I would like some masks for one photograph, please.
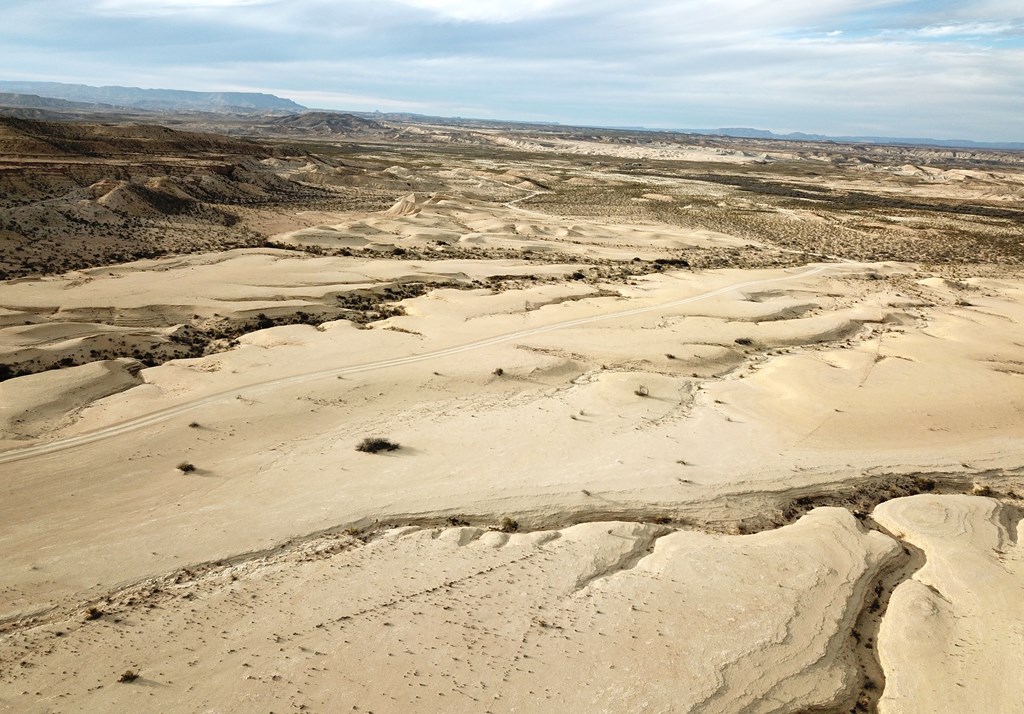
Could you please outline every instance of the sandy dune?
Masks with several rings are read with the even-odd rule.
[[[818,508],[790,526],[749,536],[724,536],[682,531],[663,525],[605,522],[519,535],[471,527],[387,530],[366,543],[342,533],[311,538],[276,552],[176,572],[111,593],[89,613],[69,611],[17,632],[8,644],[23,659],[18,683],[27,690],[2,700],[8,711],[44,711],[68,705],[87,710],[130,709],[177,711],[293,708],[393,712],[419,708],[449,711],[520,711],[560,707],[572,711],[798,711],[834,708],[882,685],[874,653],[875,634],[886,681],[881,711],[932,712],[964,697],[965,679],[985,678],[983,711],[1014,711],[1015,694],[1015,598],[1023,584],[997,502],[984,497],[919,496],[887,502],[875,510],[876,519],[912,543],[926,540],[927,565],[897,586],[883,618],[872,614],[885,573],[911,572],[920,566],[894,538],[864,529],[844,508]],[[140,675],[132,687],[115,683],[124,670]],[[988,629],[993,612],[1007,616],[1005,628]],[[978,600],[977,577],[991,584]],[[933,677],[952,664],[942,686]],[[987,652],[1001,661],[977,661]],[[958,660],[975,663],[966,672]]]
[[[1022,529],[1019,512],[993,500],[963,496],[919,496],[881,504],[875,511],[875,519],[919,550],[923,566],[895,589],[879,635],[879,656],[889,676],[879,709],[884,712],[966,711],[1021,712],[1024,706],[1018,694],[1024,684],[1024,656],[1019,645],[1024,637],[1024,570],[1019,542]]]
[[[751,513],[710,508],[707,502],[734,494],[786,490],[877,473],[938,472],[969,480],[974,473],[1019,467],[1018,432],[1007,416],[1020,407],[1023,387],[1018,374],[1002,369],[1019,337],[1004,328],[1021,307],[990,288],[985,308],[877,308],[897,296],[884,280],[864,280],[864,267],[838,265],[811,276],[782,272],[659,275],[640,282],[621,297],[551,300],[579,288],[555,286],[490,294],[442,290],[408,301],[407,314],[367,331],[342,323],[274,328],[240,338],[240,348],[206,358],[173,362],[141,373],[146,384],[95,403],[64,433],[81,434],[113,427],[111,437],[75,448],[73,463],[63,453],[11,461],[19,452],[5,453],[8,584],[19,583],[10,607],[29,610],[61,593],[85,596],[97,589],[65,566],[95,559],[88,578],[101,586],[157,572],[171,557],[193,562],[264,546],[291,535],[340,524],[429,513],[511,515],[538,525],[572,512],[620,513],[653,508],[701,516],[701,522],[735,524]],[[732,307],[749,319],[747,289],[757,294],[759,309],[771,310],[764,287],[806,300],[808,291],[828,295],[817,307],[824,317],[754,322],[730,319]],[[370,457],[351,451],[356,441],[370,434],[388,434],[407,447],[393,457]],[[948,334],[940,354],[911,326],[885,320],[908,309],[921,311],[919,321]],[[43,568],[33,571],[42,524],[57,516],[65,523]],[[693,378],[686,350],[718,358],[721,378]],[[216,513],[217,542],[193,538],[193,513]],[[971,407],[930,386],[951,374],[966,385]],[[95,489],[90,464],[109,464],[114,457],[127,468],[109,473],[107,488]],[[977,360],[979,322],[1001,327],[986,343],[986,361]],[[275,513],[255,532],[247,526],[272,501]],[[183,460],[195,463],[203,477],[183,477],[174,467]],[[669,308],[658,307],[705,294],[718,286],[722,293]],[[153,423],[145,416],[167,408],[183,410]],[[60,515],[66,510],[90,514],[80,525]],[[131,483],[131,510],[114,495]],[[835,324],[860,326],[835,342]],[[912,359],[917,370],[886,375]],[[731,289],[757,279],[786,281]],[[113,557],[127,536],[135,544]],[[179,506],[157,519],[170,499]],[[722,450],[721,443],[742,443],[745,448]],[[877,361],[881,339],[889,359]],[[380,362],[381,355],[415,361]],[[651,312],[621,315],[640,306]]]
[[[0,432],[19,438],[41,436],[73,421],[77,411],[105,397],[142,384],[142,380],[138,375],[143,365],[129,358],[109,361],[99,361],[49,374],[31,375],[22,378],[0,382]]]
[[[725,148],[664,142],[641,146],[557,138],[549,139],[512,138],[497,135],[486,137],[494,144],[522,150],[591,156],[614,157],[640,160],[649,159],[738,164],[751,163],[763,163],[769,160],[768,154]],[[780,158],[791,158],[792,154],[785,152],[773,152],[773,156]]]
[[[424,708],[448,711],[536,711],[559,706],[574,711],[671,710],[792,711],[844,701],[860,688],[864,666],[849,645],[862,601],[881,569],[901,552],[895,542],[878,533],[865,532],[845,509],[819,509],[784,529],[745,537],[716,536],[632,523],[593,523],[560,530],[511,535],[477,528],[394,529],[365,545],[344,535],[313,540],[293,551],[136,586],[103,603],[101,619],[82,622],[79,614],[22,633],[14,644],[33,660],[23,687],[46,686],[52,706],[72,701],[85,708],[148,709],[185,712],[217,707],[225,688],[237,692],[228,711],[301,706],[314,709],[395,712]],[[140,672],[142,687],[111,684],[128,667]],[[8,699],[9,707],[31,709],[38,700],[31,695]],[[565,662],[571,662],[578,681],[565,687]],[[62,670],[68,673],[59,687],[44,685]]]
[[[748,233],[535,211],[559,178],[555,169],[484,171],[475,165],[446,168],[460,181],[494,182],[513,198],[402,191],[391,209],[372,212],[318,209],[302,219],[283,217],[269,247],[158,258],[0,283],[0,359],[6,367],[39,372],[0,383],[0,711],[723,711],[936,711],[946,707],[1015,712],[1020,686],[1019,528],[1024,380],[1024,281],[1011,269],[940,269],[910,261],[838,259],[822,243],[812,262],[799,244],[769,244]],[[695,158],[654,145],[649,158],[758,165],[768,157],[704,147]],[[658,210],[690,210],[674,191],[651,182],[622,200]],[[266,166],[312,176],[327,164],[270,159]],[[389,438],[401,448],[372,455],[355,448],[366,437]],[[602,144],[558,141],[544,152],[609,151]],[[410,185],[416,174],[397,165],[387,176]],[[927,190],[950,190],[948,175]]]
[[[24,279],[0,284],[0,302],[5,308],[0,329],[0,359],[14,373],[28,373],[105,358],[132,356],[151,364],[210,352],[207,336],[233,337],[242,327],[262,321],[317,323],[353,316],[353,308],[384,299],[394,301],[423,290],[425,286],[480,286],[492,280],[556,280],[598,260],[609,264],[662,257],[668,249],[744,246],[749,242],[701,231],[673,232],[646,226],[607,227],[590,222],[566,227],[564,221],[473,201],[411,196],[398,201],[395,209],[339,224],[300,229],[275,236],[273,243],[282,246],[313,246],[335,249],[357,246],[371,250],[357,257],[314,256],[275,249],[247,249],[139,261],[38,279]],[[427,251],[422,260],[392,257],[394,249],[405,251],[414,245]],[[483,249],[508,251],[505,258],[474,252]],[[548,256],[541,264],[524,258],[526,253]],[[402,214],[406,205],[418,206],[413,213]]]

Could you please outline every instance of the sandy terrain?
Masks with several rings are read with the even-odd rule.
[[[1022,531],[1020,512],[993,500],[980,498],[919,496],[881,504],[875,512],[875,519],[917,549],[922,566],[894,591],[878,638],[880,660],[892,670],[880,704],[881,711],[930,711],[939,710],[1022,711],[1024,706],[1016,695],[1022,684],[1022,655],[1019,645],[1024,635],[1021,593],[1024,583],[1020,537]]]
[[[859,688],[863,667],[848,647],[859,603],[883,566],[900,552],[895,542],[877,533],[866,533],[845,509],[820,509],[785,529],[744,537],[716,536],[629,523],[593,523],[560,530],[511,535],[477,528],[395,529],[365,545],[347,536],[318,539],[285,556],[269,556],[176,582],[151,583],[119,594],[97,621],[57,624],[16,639],[14,647],[28,651],[52,647],[58,626],[60,651],[31,669],[25,687],[50,689],[46,704],[58,707],[72,698],[83,706],[193,711],[219,707],[220,690],[236,690],[235,710],[307,707],[326,710],[397,711],[426,708],[448,711],[534,711],[559,706],[578,711],[705,709],[759,711],[834,703]],[[135,667],[147,677],[137,687],[112,686],[109,659]],[[565,687],[565,661],[580,678],[574,687]],[[58,671],[69,672],[61,687],[46,687]],[[732,590],[735,598],[709,597],[710,593]],[[10,703],[35,701],[30,695]]]
[[[567,149],[568,140],[542,148],[557,164],[498,166],[493,158],[413,172],[383,155],[371,169],[274,157],[262,165],[282,178],[351,187],[379,175],[394,199],[382,210],[275,206],[245,219],[270,231],[265,246],[154,257],[0,282],[0,360],[14,376],[0,384],[0,711],[570,711],[843,712],[1020,711],[1020,522],[1024,411],[1024,285],[1010,247],[991,241],[1001,260],[984,264],[955,252],[948,263],[856,258],[857,250],[901,243],[900,234],[846,233],[787,206],[765,203],[757,214],[783,227],[803,222],[808,243],[766,240],[755,230],[726,230],[749,199],[705,183],[728,206],[695,208],[691,181],[564,168],[579,152],[616,157],[601,143]],[[688,156],[657,147],[637,158],[758,166],[756,151]],[[950,199],[961,181],[927,172],[913,201]],[[923,241],[946,214],[918,207],[911,239]],[[991,173],[1009,212],[1018,172]],[[400,448],[371,454],[356,449],[367,436],[388,439]],[[877,180],[909,181],[904,161]],[[991,215],[993,235],[1015,219]],[[722,214],[720,229],[701,218]]]

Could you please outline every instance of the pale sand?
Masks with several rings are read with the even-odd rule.
[[[847,510],[819,509],[792,526],[739,537],[676,530],[683,523],[714,531],[769,528],[790,520],[786,506],[804,496],[837,493],[885,474],[927,474],[941,489],[964,490],[974,479],[1006,493],[1021,467],[1023,281],[975,279],[962,285],[927,278],[913,265],[842,263],[793,269],[674,271],[598,286],[563,281],[502,291],[438,289],[402,302],[407,313],[361,330],[346,322],[280,327],[245,335],[233,351],[141,370],[139,387],[125,363],[92,366],[5,382],[0,461],[0,617],[9,617],[0,682],[0,706],[9,711],[216,710],[295,707],[372,709],[618,711],[644,701],[651,711],[798,711],[809,706],[849,706],[870,678],[878,688],[867,608],[877,583],[909,565],[896,539],[862,530]],[[4,283],[0,303],[57,329],[42,311],[90,311],[105,305],[138,314],[257,309],[279,300],[308,300],[351,285],[410,275],[492,273],[475,261],[356,261],[344,258],[289,259],[261,250],[151,262],[73,278]],[[330,226],[341,235],[360,226],[397,232],[390,241],[463,240],[471,231],[490,240],[552,242],[578,250],[634,253],[646,238],[679,243],[717,238],[658,228],[558,222],[530,216],[527,239],[507,230],[512,209],[439,201],[419,214],[370,216]],[[919,571],[897,587],[877,644],[887,683],[882,703],[893,711],[922,711],[905,694],[924,682],[897,632],[921,617],[903,595],[924,577],[953,603],[940,625],[992,611],[991,656],[1010,656],[997,636],[1020,618],[1012,604],[957,598],[958,567],[996,568],[1001,592],[1021,587],[1019,571],[984,554],[993,538],[980,534],[956,545],[956,561]],[[267,555],[257,551],[322,530],[393,523],[440,523],[450,516],[493,525],[508,516],[539,532],[511,536],[475,529],[386,531],[363,547],[340,535],[308,539]],[[910,499],[879,508],[882,526],[928,554],[945,552],[944,531],[920,527]],[[992,500],[937,501],[984,535]],[[367,455],[353,449],[364,436],[387,436],[404,446],[391,454]],[[112,614],[82,625],[82,609],[95,601]],[[131,686],[115,683],[126,668],[138,668],[144,678]],[[153,279],[156,266],[176,276],[171,286]],[[665,518],[667,526],[611,523]],[[956,665],[933,647],[935,667]],[[549,266],[552,277],[566,275],[567,264]],[[184,460],[197,466],[189,475],[174,468]],[[235,565],[194,567],[228,559]]]
[[[133,588],[102,605],[106,616],[86,623],[79,614],[21,634],[11,645],[32,653],[56,647],[52,656],[26,655],[39,664],[28,669],[21,685],[31,691],[43,686],[53,707],[72,702],[83,709],[178,711],[274,711],[305,705],[313,710],[395,712],[416,710],[459,711],[778,711],[838,703],[861,686],[861,664],[849,646],[860,604],[880,570],[900,552],[896,543],[878,533],[865,532],[845,509],[819,509],[788,528],[740,538],[674,531],[658,525],[596,523],[514,536],[472,528],[391,531],[364,546],[344,536],[314,540],[295,551]],[[116,677],[130,667],[142,673],[142,686],[117,686]],[[40,703],[31,693],[6,700],[12,708],[32,709]]]
[[[190,356],[174,327],[192,319],[207,322],[247,320],[263,314],[271,319],[303,311],[324,321],[346,316],[337,298],[358,291],[376,292],[409,284],[468,284],[495,276],[552,279],[566,276],[581,267],[576,260],[658,258],[667,250],[689,247],[733,248],[750,243],[707,231],[682,231],[652,226],[609,226],[593,223],[574,224],[508,207],[488,205],[464,199],[412,196],[397,203],[398,211],[353,218],[346,215],[346,222],[283,233],[274,239],[279,245],[313,245],[331,248],[371,245],[384,252],[369,259],[318,257],[271,249],[247,249],[137,261],[129,264],[76,271],[68,275],[0,282],[0,361],[18,370],[29,371],[55,367],[64,359],[80,363],[117,350],[170,358]],[[516,252],[557,253],[566,261],[538,264],[516,259],[444,258],[446,245],[462,248],[498,248]],[[431,260],[397,260],[386,255],[396,247],[417,247],[432,253]],[[402,214],[406,205],[420,206],[411,214]]]
[[[735,149],[679,144],[667,142],[638,146],[556,138],[548,138],[533,140],[526,138],[510,138],[499,135],[488,136],[489,141],[499,146],[535,152],[612,157],[641,160],[648,159],[737,164],[762,163],[774,159],[794,159],[794,153],[783,151],[773,152],[769,155],[762,152],[751,152]]]
[[[1024,648],[1024,563],[1019,539],[1024,532],[1019,512],[991,499],[965,496],[918,496],[881,504],[874,513],[878,522],[920,550],[922,567],[896,588],[879,634],[879,654],[887,673],[887,685],[880,703],[881,712],[971,711],[1024,712]]]
[[[131,358],[96,362],[51,373],[32,375],[0,382],[0,432],[20,438],[42,436],[74,421],[79,410],[109,395],[124,391],[143,383],[139,375],[142,365]]]

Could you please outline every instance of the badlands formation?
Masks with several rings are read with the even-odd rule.
[[[27,146],[21,123],[7,137],[24,155],[5,168],[4,280],[0,287],[0,711],[7,712],[805,712],[1024,712],[1024,561],[1020,548],[1024,430],[1024,281],[1020,273],[1023,175],[1017,157],[686,138],[375,125],[373,135],[259,144],[158,132],[161,156],[132,154],[140,129],[103,130],[113,179],[66,144]],[[369,437],[399,448],[374,452],[356,448]],[[125,237],[144,235],[146,255]]]

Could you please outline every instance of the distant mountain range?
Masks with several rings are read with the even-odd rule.
[[[92,111],[99,111],[116,109],[111,105],[83,102],[77,102],[40,96],[32,94],[23,94],[8,92],[0,92],[0,107],[13,107],[31,109],[69,110]]]
[[[291,100],[281,98],[271,94],[234,92],[200,92],[181,90],[155,89],[115,86],[96,87],[87,85],[50,82],[12,81],[0,81],[0,92],[61,100],[69,102],[106,105],[106,109],[117,108],[128,108],[155,111],[197,111],[231,113],[249,113],[269,111],[288,112],[302,112],[305,107]],[[47,108],[68,108],[83,109],[83,106],[67,107],[48,107]]]
[[[27,114],[43,114],[47,111],[107,112],[127,109],[160,112],[196,111],[230,114],[253,114],[268,113],[298,115],[311,111],[294,101],[266,93],[214,92],[110,86],[101,87],[53,82],[0,81],[0,107],[15,107]],[[458,117],[436,117],[410,113],[352,112],[346,115],[333,111],[315,111],[302,118],[282,120],[282,127],[327,134],[358,130],[377,130],[380,126],[356,126],[353,120],[357,117],[371,121],[424,122],[467,127],[532,126],[555,129],[573,128],[551,122],[528,122],[469,119]],[[781,134],[755,128],[733,127],[712,129],[678,129],[682,133],[771,140],[944,147],[949,148],[1009,150],[1024,150],[1024,142],[982,142],[963,139],[904,138],[873,136],[832,136],[799,132]],[[663,131],[639,127],[591,127],[589,128],[636,131]]]
[[[869,136],[833,136],[796,132],[784,134],[777,134],[770,131],[751,128],[719,128],[717,129],[685,129],[680,131],[698,134],[745,138],[798,141],[820,141],[840,143],[855,143],[894,145],[916,145],[954,148],[1024,150],[1024,142],[981,142],[960,139],[950,140],[942,140],[926,138],[904,138]]]
[[[482,119],[470,119],[459,117],[443,117],[401,112],[388,113],[352,111],[352,115],[380,121],[411,122],[421,122],[462,126],[499,127],[514,126],[559,131],[583,128],[633,132],[662,132],[787,141],[831,142],[835,143],[928,146],[952,148],[1007,150],[1024,150],[1024,142],[980,142],[969,140],[941,140],[925,138],[911,138],[864,136],[833,136],[796,132],[785,134],[778,134],[771,131],[752,128],[683,129],[653,129],[641,126],[570,125],[550,122]]]

